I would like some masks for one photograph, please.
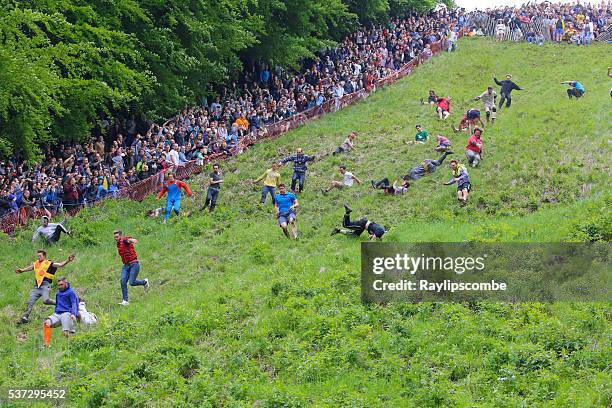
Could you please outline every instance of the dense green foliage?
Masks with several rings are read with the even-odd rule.
[[[225,181],[216,213],[172,220],[168,226],[144,217],[144,211],[159,204],[151,196],[141,203],[118,199],[82,212],[70,222],[75,236],[48,250],[51,258],[61,260],[74,250],[78,259],[64,271],[101,322],[91,329],[82,328],[69,342],[55,331],[51,350],[41,350],[40,321],[51,309],[38,303],[29,326],[14,327],[32,282],[31,275],[14,275],[12,268],[32,262],[36,246],[29,243],[33,225],[10,242],[2,236],[0,255],[4,271],[0,278],[0,384],[38,387],[67,386],[71,392],[69,406],[151,406],[166,407],[217,406],[492,407],[604,407],[610,405],[610,304],[582,303],[467,304],[433,303],[366,306],[359,302],[359,240],[328,234],[341,221],[343,201],[352,203],[355,213],[392,227],[388,241],[588,241],[611,238],[607,137],[612,130],[608,117],[609,96],[603,67],[581,61],[605,61],[609,45],[580,47],[498,44],[482,39],[464,39],[455,54],[441,56],[409,77],[352,107],[330,115],[275,140],[260,144],[224,165]],[[449,131],[449,122],[437,122],[431,108],[418,102],[431,89],[454,96],[456,114],[478,104],[470,100],[492,83],[490,73],[511,73],[525,90],[516,93],[511,110],[501,112],[498,122],[484,132],[485,156],[479,169],[469,169],[474,187],[471,203],[461,209],[454,200],[455,188],[441,185],[450,176],[447,167],[415,183],[405,197],[385,197],[363,184],[322,197],[318,189],[338,178],[337,165],[344,162],[362,180],[399,175],[425,158],[436,157],[431,145],[406,145],[418,121],[433,134]],[[268,205],[258,208],[259,188],[244,181],[257,177],[271,160],[302,146],[308,154],[329,152],[352,130],[360,132],[354,154],[324,158],[311,166],[298,220],[302,236],[300,242],[284,240]],[[130,288],[130,307],[120,308],[119,261],[111,232],[118,227],[141,240],[137,247],[143,268],[140,276],[152,279],[152,291],[145,296],[140,288]],[[581,101],[568,100],[559,80],[580,79],[589,92]],[[197,195],[182,205],[192,211],[203,201],[203,177],[187,181]],[[460,158],[466,135],[449,134]],[[290,168],[282,168],[283,182],[290,178]]]
[[[366,23],[381,22],[412,9],[426,10],[436,5],[433,0],[392,1],[368,2],[345,2],[341,0],[262,0],[250,1],[228,0],[139,0],[95,1],[75,0],[0,0],[0,79],[3,85],[0,91],[0,158],[13,154],[33,162],[40,158],[39,146],[51,142],[86,139],[102,113],[112,116],[137,112],[155,120],[169,117],[184,106],[194,104],[199,97],[212,94],[218,86],[225,84],[239,74],[245,60],[251,63],[261,59],[275,65],[297,68],[301,60],[334,43],[355,28],[358,19]]]

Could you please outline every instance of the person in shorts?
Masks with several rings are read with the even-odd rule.
[[[285,184],[281,184],[278,186],[279,192],[275,197],[275,204],[276,216],[280,227],[287,238],[290,238],[288,227],[289,223],[292,229],[292,233],[295,239],[298,239],[298,235],[296,223],[296,210],[299,204],[294,193],[288,192],[287,193]]]
[[[345,187],[352,187],[355,181],[356,182],[361,185],[361,180],[355,176],[352,172],[348,172],[345,165],[339,165],[339,171],[343,178],[342,182],[333,180],[330,185],[327,189],[322,189],[322,193],[325,194],[336,188],[338,189],[342,189]]]
[[[382,225],[369,221],[366,216],[355,221],[351,221],[350,216],[352,209],[346,204],[344,204],[345,212],[343,219],[342,225],[345,229],[334,228],[331,233],[331,235],[341,234],[356,237],[360,236],[364,231],[368,232],[370,241],[376,239],[381,240],[386,231]]]
[[[65,276],[58,279],[58,291],[56,295],[55,310],[52,315],[45,319],[43,326],[43,333],[44,345],[49,347],[51,338],[51,329],[60,325],[65,336],[68,337],[76,331],[76,320],[79,315],[79,301],[78,297],[71,287]]]
[[[465,166],[459,164],[457,160],[451,160],[449,165],[451,169],[452,173],[452,177],[449,181],[443,184],[448,185],[457,184],[457,198],[461,206],[467,205],[468,198],[471,191],[471,184],[470,180],[469,175]]]

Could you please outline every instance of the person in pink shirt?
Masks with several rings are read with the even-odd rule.
[[[435,150],[440,152],[444,152],[450,149],[451,147],[451,140],[446,137],[441,134],[437,136],[437,145],[435,149]]]

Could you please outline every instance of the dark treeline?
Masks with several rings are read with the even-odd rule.
[[[40,158],[40,146],[57,142],[86,139],[103,118],[135,114],[153,121],[169,117],[182,107],[194,104],[199,97],[212,95],[222,85],[238,77],[243,67],[260,61],[289,68],[298,68],[301,61],[330,46],[361,24],[380,24],[409,11],[426,11],[436,6],[436,0],[92,0],[42,0],[22,1],[0,0],[0,158],[13,155],[32,161]]]

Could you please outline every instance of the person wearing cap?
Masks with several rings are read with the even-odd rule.
[[[70,231],[64,226],[66,220],[59,223],[50,223],[48,216],[45,215],[41,217],[41,225],[37,228],[32,237],[32,242],[35,242],[39,236],[43,236],[48,244],[51,244],[59,241],[61,234],[64,233],[70,236]]]
[[[488,86],[487,90],[480,95],[475,97],[475,101],[482,100],[486,115],[486,119],[488,123],[491,119],[492,124],[496,118],[496,101],[497,95],[496,91],[494,91],[492,86]]]
[[[468,144],[466,147],[466,151],[465,153],[469,163],[472,167],[476,167],[482,158],[482,152],[483,142],[481,139],[482,129],[476,127],[473,134],[468,140]]]
[[[33,307],[38,298],[42,297],[43,304],[50,305],[56,304],[49,296],[53,279],[57,269],[63,267],[74,260],[75,256],[72,254],[63,262],[58,263],[46,259],[46,251],[42,250],[37,250],[37,260],[32,264],[24,268],[17,268],[16,271],[17,274],[30,271],[34,271],[35,284],[29,295],[26,309],[19,323],[28,323]]]
[[[471,190],[471,185],[468,173],[466,167],[462,165],[455,159],[451,160],[449,165],[451,169],[452,174],[452,178],[447,182],[443,185],[448,185],[457,184],[457,198],[461,206],[467,204],[468,197]]]
[[[71,334],[75,333],[76,321],[79,314],[79,299],[77,295],[72,289],[69,283],[65,277],[58,278],[58,292],[56,293],[55,310],[53,314],[44,320],[43,327],[43,342],[45,347],[50,347],[52,328],[61,326],[65,337],[69,337]]]
[[[505,101],[506,103],[506,108],[509,108],[511,104],[511,94],[512,90],[522,90],[522,88],[512,81],[512,74],[507,74],[505,80],[500,81],[499,82],[495,76],[494,79],[495,83],[501,87],[500,91],[501,97],[499,104],[500,110]]]
[[[343,219],[342,225],[345,229],[334,228],[331,233],[331,235],[341,234],[356,237],[360,236],[364,231],[368,232],[370,241],[376,239],[381,240],[386,231],[382,225],[369,221],[367,217],[363,217],[355,221],[351,221],[350,216],[352,209],[346,204],[344,204],[345,212]]]

